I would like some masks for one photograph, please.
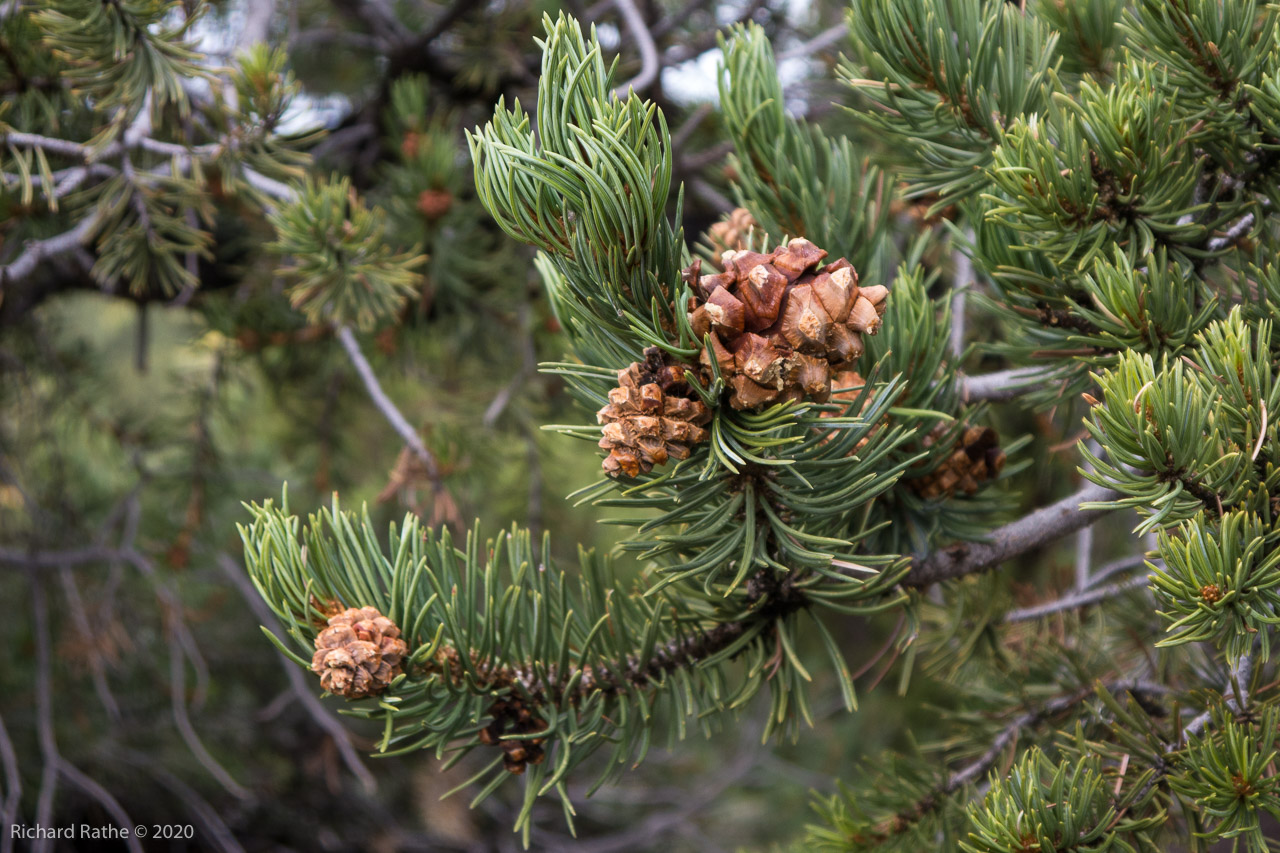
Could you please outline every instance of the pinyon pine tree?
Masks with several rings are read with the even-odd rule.
[[[538,248],[537,268],[564,334],[565,360],[548,364],[595,420],[553,428],[607,449],[600,482],[569,498],[616,510],[631,532],[620,547],[646,566],[638,585],[618,583],[610,556],[587,552],[570,568],[522,529],[454,538],[408,517],[384,537],[339,503],[300,520],[287,500],[256,504],[242,534],[253,582],[290,631],[288,653],[384,727],[383,752],[422,750],[473,760],[481,797],[513,780],[525,793],[516,828],[527,834],[538,797],[557,797],[572,824],[568,783],[588,771],[607,784],[661,743],[716,730],[761,691],[770,697],[763,735],[805,736],[818,672],[833,672],[847,709],[858,709],[852,675],[871,654],[840,645],[833,624],[886,610],[903,617],[893,642],[908,664],[941,675],[963,699],[953,736],[845,773],[840,794],[820,798],[804,849],[1018,851],[1205,849],[1221,838],[1233,849],[1268,850],[1267,821],[1280,815],[1272,632],[1280,621],[1280,385],[1274,377],[1280,274],[1271,261],[1280,145],[1280,26],[1267,4],[1205,0],[1012,4],[985,0],[860,0],[849,8],[847,54],[840,65],[855,142],[789,115],[770,44],[757,26],[724,33],[719,106],[732,147],[731,184],[739,209],[698,246],[681,230],[681,187],[672,186],[673,141],[662,112],[616,80],[597,40],[570,18],[547,19],[536,106],[503,103],[469,139],[481,201],[507,234]],[[1012,522],[1001,480],[1022,460],[989,402],[1085,427],[1073,443],[1086,486]],[[1012,578],[994,569],[1113,513],[1128,513],[1132,527],[1118,560],[1098,568],[1085,547],[1075,577],[1011,608]],[[895,187],[925,223],[912,238],[896,227]],[[982,357],[1009,369],[965,375]]]
[[[5,178],[30,202],[95,204],[78,232],[37,242],[4,275],[25,274],[61,241],[99,239],[93,276],[175,296],[194,287],[214,190],[261,211],[291,306],[320,334],[335,336],[406,447],[393,487],[419,482],[434,502],[386,528],[354,500],[300,508],[297,485],[268,500],[246,493],[239,531],[248,578],[275,619],[265,634],[321,690],[378,730],[378,755],[434,756],[462,766],[470,804],[514,796],[514,831],[530,846],[554,802],[570,832],[585,799],[661,753],[754,721],[753,737],[806,744],[837,704],[854,717],[892,709],[890,749],[841,768],[836,789],[813,793],[811,820],[797,851],[1271,851],[1280,840],[1280,679],[1271,653],[1280,617],[1280,273],[1273,206],[1280,203],[1280,8],[1255,0],[853,0],[841,26],[785,53],[806,60],[838,36],[836,110],[818,87],[787,87],[767,29],[745,20],[719,32],[718,119],[728,158],[686,184],[701,200],[724,197],[719,221],[695,235],[678,166],[692,133],[643,96],[655,77],[653,36],[633,2],[618,3],[622,37],[645,41],[638,75],[622,75],[595,29],[564,13],[543,18],[535,102],[498,99],[490,118],[466,134],[479,216],[450,231],[397,232],[405,204],[436,223],[466,186],[423,79],[407,76],[385,93],[400,160],[383,174],[386,210],[296,153],[312,143],[274,130],[293,83],[278,52],[244,53],[221,94],[235,107],[193,112],[188,87],[146,83],[147,101],[117,97],[117,77],[201,78],[179,32],[120,30],[116,43],[151,32],[145,57],[109,72],[113,54],[74,26],[81,3],[66,0],[29,23],[64,38],[57,53],[101,100],[66,147],[23,132],[21,108],[1,116]],[[526,271],[537,272],[562,355],[540,365],[579,405],[548,431],[600,465],[597,481],[566,497],[624,531],[616,547],[567,551],[554,530],[468,528],[445,511],[443,461],[383,393],[356,337],[402,318],[425,270],[446,284],[435,294],[454,327],[478,310],[454,246],[502,260],[478,303],[519,302]],[[468,346],[520,347],[481,323]],[[174,140],[149,132],[158,115]]]

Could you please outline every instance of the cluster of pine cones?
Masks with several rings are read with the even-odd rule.
[[[804,238],[796,238],[766,254],[750,250],[757,224],[741,207],[710,228],[707,237],[713,253],[720,259],[719,271],[703,275],[701,261],[696,261],[683,272],[694,293],[688,317],[695,335],[711,344],[700,353],[700,380],[709,385],[715,368],[730,388],[729,404],[739,411],[790,400],[811,399],[822,403],[832,398],[832,387],[860,386],[864,381],[851,367],[863,351],[862,335],[878,332],[889,291],[880,285],[862,287],[850,262],[844,258],[822,265],[828,253]],[[609,392],[609,403],[597,413],[603,428],[599,446],[609,451],[602,468],[611,476],[638,476],[672,459],[688,459],[693,446],[706,439],[711,413],[686,380],[686,371],[697,369],[672,363],[659,348],[649,348],[643,362],[634,363],[618,373],[618,386]],[[998,475],[1005,461],[995,431],[968,425],[961,429],[953,452],[936,468],[904,482],[924,498],[950,497],[959,491],[972,496],[981,483]],[[928,448],[951,433],[941,424],[921,441]],[[852,400],[856,393],[845,392],[834,398]]]
[[[701,353],[702,379],[709,383],[713,362],[730,388],[729,404],[738,409],[751,409],[775,402],[808,398],[823,402],[830,397],[832,374],[858,357],[863,351],[861,335],[877,332],[888,291],[882,286],[859,287],[853,266],[844,258],[818,269],[827,253],[800,237],[766,255],[742,249],[755,221],[741,208],[710,230],[711,243],[720,252],[722,272],[701,275],[701,261],[696,261],[683,273],[695,292],[688,319],[698,338],[709,337],[712,346]],[[692,446],[706,439],[711,412],[693,392],[685,378],[685,367],[671,363],[658,348],[648,349],[643,362],[634,363],[618,373],[618,386],[609,392],[609,403],[598,412],[598,421],[603,427],[599,446],[609,451],[603,466],[608,475],[634,477],[670,460],[688,458]]]
[[[320,675],[321,685],[326,691],[350,699],[359,699],[380,694],[400,672],[407,649],[398,627],[373,606],[347,609],[329,618],[327,626],[315,639],[316,650],[312,660],[311,670]]]

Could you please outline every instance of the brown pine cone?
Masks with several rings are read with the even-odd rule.
[[[981,483],[996,477],[1005,465],[1005,454],[999,446],[999,435],[992,428],[969,425],[962,428],[956,440],[954,451],[933,470],[925,475],[908,479],[907,483],[920,496],[929,499],[953,496],[958,490],[970,496],[976,493]],[[949,433],[945,425],[939,424],[921,442],[926,447],[930,447]]]
[[[320,676],[321,684],[327,692],[358,700],[381,693],[401,671],[401,664],[407,652],[407,646],[400,636],[400,629],[374,607],[348,609],[329,618],[328,625],[315,639],[316,650],[310,668]]]
[[[703,427],[711,420],[711,413],[701,401],[692,398],[692,392],[684,378],[684,367],[667,363],[660,349],[655,347],[645,350],[646,362],[633,364],[618,373],[619,386],[609,391],[609,403],[597,413],[598,422],[603,425],[599,446],[609,452],[602,465],[610,476],[637,476],[667,462],[669,458],[684,459],[689,457],[693,445],[705,440],[709,436]]]
[[[753,230],[759,230],[759,225],[745,208],[737,208],[729,214],[727,218],[712,225],[707,232],[707,239],[711,247],[714,258],[718,261],[727,250],[739,251],[750,247],[748,242]]]
[[[708,373],[714,360],[732,391],[729,403],[739,410],[787,400],[809,398],[822,402],[829,398],[832,372],[852,363],[863,351],[862,334],[876,334],[886,307],[887,288],[880,286],[859,287],[857,273],[845,258],[817,268],[828,253],[801,237],[768,254],[731,250],[722,254],[724,272],[702,276],[699,260],[683,272],[695,293],[689,318],[693,331],[701,339],[711,333],[711,348],[702,350],[701,360]]]

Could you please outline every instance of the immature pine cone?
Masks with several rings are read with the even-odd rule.
[[[524,774],[527,764],[540,764],[545,760],[544,739],[539,737],[516,739],[504,737],[511,734],[526,735],[545,730],[547,726],[546,722],[533,714],[519,697],[509,695],[495,701],[488,710],[493,722],[479,732],[479,740],[486,745],[495,745],[504,751],[503,761],[505,770],[514,774]]]
[[[326,691],[352,699],[360,699],[381,693],[401,670],[401,663],[408,650],[397,626],[373,607],[348,609],[329,618],[328,625],[315,639],[316,650],[311,669],[320,676],[321,684]]]
[[[982,482],[995,478],[1005,465],[1005,454],[999,446],[999,435],[990,427],[966,426],[962,430],[956,442],[954,451],[937,467],[925,475],[907,480],[911,488],[924,498],[952,497],[958,490],[969,496],[975,494]],[[921,441],[925,447],[932,446],[947,433],[946,427],[940,423]]]
[[[683,274],[696,291],[689,319],[694,333],[701,339],[710,331],[711,347],[700,354],[703,365],[709,370],[714,359],[732,391],[729,403],[737,409],[751,409],[768,403],[808,397],[821,402],[829,398],[832,372],[852,363],[863,352],[862,334],[876,334],[886,306],[887,288],[881,286],[859,287],[857,273],[843,257],[818,270],[818,266],[828,253],[803,238],[796,238],[768,254],[731,250],[722,256],[725,272],[701,276],[701,262],[695,261]]]
[[[758,224],[745,208],[735,208],[727,218],[712,225],[708,230],[707,237],[713,251],[717,264],[725,251],[738,251],[748,248],[748,239],[753,229],[759,230]]]
[[[669,458],[684,459],[689,458],[691,446],[705,440],[709,436],[703,426],[710,421],[711,413],[702,402],[691,398],[692,392],[684,378],[684,367],[667,364],[661,351],[656,347],[645,350],[646,362],[632,364],[618,374],[619,386],[609,391],[609,403],[597,413],[598,421],[603,427],[599,446],[609,452],[602,465],[610,476],[635,476],[667,462]]]

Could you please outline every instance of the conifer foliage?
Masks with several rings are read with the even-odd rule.
[[[297,488],[265,501],[248,494],[238,528],[248,580],[276,623],[264,638],[351,715],[375,723],[379,755],[432,755],[467,768],[472,806],[503,789],[526,847],[553,803],[573,832],[578,798],[694,735],[714,737],[754,706],[767,707],[759,736],[804,739],[834,698],[848,714],[867,714],[863,675],[884,656],[914,721],[928,704],[929,735],[844,770],[834,792],[814,794],[812,821],[797,850],[987,853],[1275,849],[1280,818],[1280,680],[1272,647],[1280,627],[1280,230],[1270,216],[1280,199],[1280,9],[1259,0],[852,0],[845,13],[837,63],[808,70],[836,78],[838,112],[787,86],[766,28],[745,21],[719,32],[718,119],[728,160],[710,175],[722,218],[704,234],[687,233],[680,132],[644,74],[626,82],[594,31],[566,13],[544,16],[534,102],[501,98],[463,138],[426,77],[407,73],[380,92],[390,155],[377,165],[378,187],[312,166],[313,137],[279,131],[296,86],[282,50],[248,49],[219,77],[194,49],[195,16],[166,3],[59,0],[0,22],[8,58],[66,83],[6,101],[0,119],[3,201],[41,210],[0,285],[28,278],[49,257],[91,245],[93,279],[138,299],[190,299],[214,254],[217,219],[231,205],[252,211],[281,290],[244,288],[245,313],[270,304],[286,326],[336,338],[375,405],[406,446],[386,494],[421,485],[439,513],[376,527],[370,509],[342,502],[297,512]],[[568,496],[624,530],[616,549],[565,551],[556,531],[470,527],[446,515],[448,467],[385,394],[354,333],[413,334],[412,312],[448,319],[469,346],[510,355],[491,306],[519,302],[526,342],[512,390],[535,369],[526,280],[539,282],[559,355],[539,368],[572,396],[578,416],[546,428],[598,468],[595,481]],[[1054,545],[1075,534],[1075,576],[1064,581]],[[1081,482],[1045,482],[1064,453]],[[63,138],[39,134],[50,110],[62,117]],[[849,638],[879,633],[882,652]]]
[[[1273,531],[1280,493],[1272,322],[1280,281],[1268,259],[1280,112],[1278,13],[1261,3],[1200,0],[1015,4],[968,0],[869,0],[851,4],[843,77],[863,148],[788,114],[769,43],[759,28],[739,27],[722,36],[721,111],[733,147],[732,190],[741,208],[709,235],[710,256],[691,255],[671,183],[672,143],[662,111],[615,84],[599,43],[569,18],[547,19],[536,113],[505,103],[469,139],[481,201],[507,233],[539,249],[537,265],[570,349],[568,360],[548,366],[603,423],[606,477],[575,497],[633,512],[633,535],[622,544],[648,567],[639,588],[616,589],[607,559],[585,554],[577,583],[519,531],[485,541],[477,530],[460,548],[408,521],[380,545],[362,518],[333,508],[304,524],[279,503],[260,504],[243,532],[251,575],[309,656],[321,599],[379,608],[405,631],[405,670],[365,713],[386,723],[383,748],[489,753],[485,793],[513,774],[523,775],[525,832],[536,796],[558,795],[572,816],[565,785],[589,752],[606,747],[605,779],[643,757],[653,736],[711,728],[766,686],[772,698],[766,731],[793,731],[810,716],[813,671],[829,666],[851,711],[857,700],[833,622],[894,609],[913,625],[898,643],[931,672],[949,655],[951,679],[992,712],[966,732],[979,751],[925,747],[901,758],[890,787],[854,772],[840,795],[821,802],[808,844],[835,850],[1155,850],[1225,838],[1252,852],[1268,849],[1263,819],[1276,815],[1274,688],[1267,676],[1273,627],[1280,621],[1280,540]],[[1004,614],[977,606],[973,581],[956,581],[1118,509],[1138,511],[1132,546],[1149,558],[1151,598],[1094,587],[1088,571],[1058,601]],[[1021,445],[983,425],[985,398],[1087,418],[1079,454],[1089,485],[1056,509],[1000,527],[999,476]],[[972,644],[957,662],[948,623],[967,622],[1002,647],[1020,624],[1088,607],[1063,645],[1033,644],[1007,691]],[[889,197],[896,182],[948,224],[905,241],[896,233]],[[964,311],[996,329],[952,339],[952,294],[937,281],[972,266],[980,283]],[[966,379],[975,347],[1012,369]],[[950,587],[931,600],[914,592],[944,578]],[[557,427],[595,442],[599,425]]]

